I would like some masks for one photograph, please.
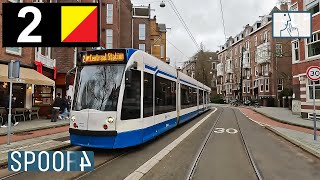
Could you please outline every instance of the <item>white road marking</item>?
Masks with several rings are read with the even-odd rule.
[[[211,115],[217,111],[217,108],[215,108],[215,110],[209,114],[192,127],[184,133],[181,135],[175,140],[164,148],[158,153],[146,162],[132,173],[124,179],[127,180],[136,180],[141,179],[143,175],[144,175],[151,169],[161,160],[172,150],[181,142],[187,137],[197,128],[208,119]]]
[[[248,116],[243,112],[240,110],[240,112],[250,120],[258,124],[259,125],[264,127],[265,126],[270,126],[268,125],[254,120]]]

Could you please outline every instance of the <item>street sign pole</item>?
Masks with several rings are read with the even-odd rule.
[[[12,92],[13,80],[16,78],[20,78],[20,61],[15,60],[11,60],[9,64],[8,65],[8,79],[10,83],[9,104],[9,111],[7,117],[8,115],[8,124],[7,145],[10,145],[11,127],[12,108]]]
[[[12,113],[11,115],[12,111],[12,78],[13,74],[12,76],[13,68],[13,61],[11,61],[9,67],[9,78],[8,78],[10,82],[10,88],[9,92],[10,90],[9,97],[9,110],[8,119],[7,123],[8,121],[8,126],[7,141],[7,145],[10,145],[11,128],[11,119]]]
[[[317,141],[317,130],[316,113],[316,105],[315,101],[316,97],[315,88],[315,81],[316,81],[320,80],[320,67],[316,66],[310,66],[307,70],[306,74],[308,78],[313,84],[312,83],[313,89],[313,113],[314,129],[314,141]]]
[[[8,124],[8,131],[7,140],[7,144],[10,145],[10,141],[11,129],[11,123],[12,109],[12,105],[11,107],[12,103],[12,80],[10,80],[10,88],[9,103],[9,109],[8,122],[7,120]],[[12,69],[12,66],[11,67]]]
[[[317,125],[316,120],[316,114],[315,99],[315,81],[313,81],[313,114],[314,128],[314,140],[317,141],[317,127],[316,123]]]

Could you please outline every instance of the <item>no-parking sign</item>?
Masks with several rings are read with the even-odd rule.
[[[320,67],[316,66],[310,66],[307,70],[306,74],[308,78],[312,81],[316,81],[320,80]]]

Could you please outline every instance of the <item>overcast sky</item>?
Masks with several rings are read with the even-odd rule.
[[[198,43],[199,44],[202,42],[207,50],[215,51],[220,49],[218,46],[225,43],[225,38],[224,34],[219,0],[172,0],[184,20]],[[173,65],[175,61],[179,67],[182,62],[187,60],[187,57],[190,57],[198,50],[194,44],[168,2],[167,1],[165,9],[159,7],[161,0],[132,0],[133,5],[146,5],[151,4],[151,9],[156,9],[152,14],[157,16],[157,22],[166,24],[168,28],[172,28],[167,33],[167,37],[168,41],[175,45],[175,46],[184,53],[182,54],[169,43],[167,43],[167,57],[170,58]],[[278,0],[222,0],[226,32],[227,37],[236,35],[241,32],[246,24],[252,25],[255,21],[259,20],[259,16],[267,14],[271,11],[274,6],[279,6]]]

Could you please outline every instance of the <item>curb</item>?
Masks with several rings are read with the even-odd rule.
[[[293,144],[297,146],[311,154],[317,157],[318,158],[320,158],[320,153],[314,150],[314,149],[309,147],[305,145],[299,141],[295,140],[295,139],[290,137],[290,136],[285,135],[285,134],[280,132],[272,127],[268,126],[265,126],[265,128],[281,137],[287,140]]]
[[[10,132],[13,134],[27,132],[39,130],[43,130],[48,129],[61,127],[70,125],[69,124],[69,121],[68,123],[53,125],[45,126],[41,127],[27,128],[29,129],[20,130],[16,130]],[[6,136],[7,134],[7,132],[2,132],[1,134],[0,132],[0,136]]]
[[[62,144],[49,148],[42,150],[43,151],[51,151],[56,150],[67,147],[71,146],[71,144],[69,143],[65,143],[67,144]],[[7,159],[1,160],[0,161],[0,166],[4,166],[8,164],[8,157]]]
[[[271,119],[279,122],[285,124],[294,125],[292,126],[297,126],[310,129],[312,130],[315,128],[308,126],[304,125],[290,122],[279,119],[266,114],[258,111],[254,109],[250,109],[253,110],[255,112],[260,114]],[[317,127],[317,130],[320,130],[320,127]]]

